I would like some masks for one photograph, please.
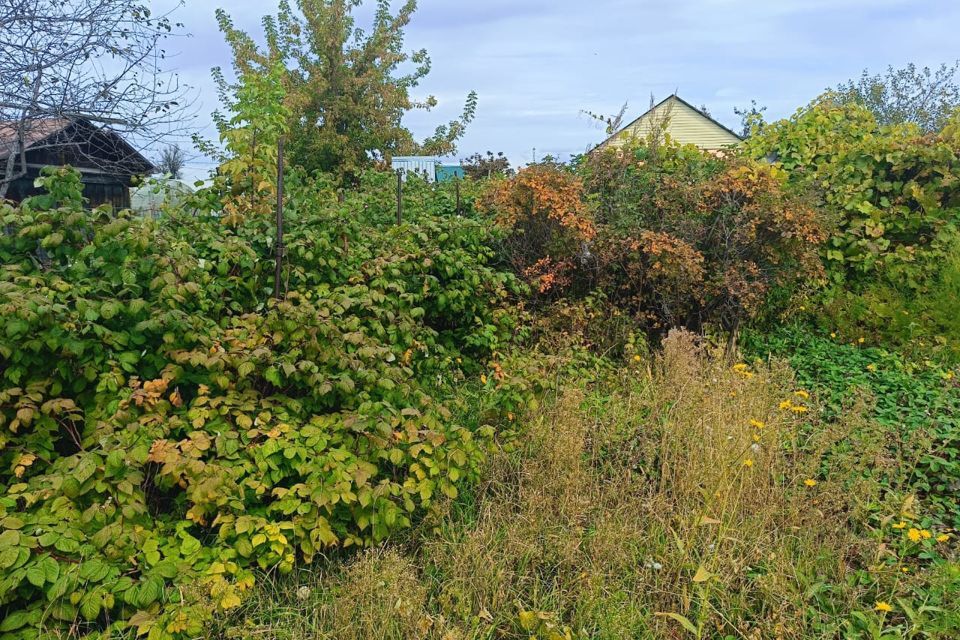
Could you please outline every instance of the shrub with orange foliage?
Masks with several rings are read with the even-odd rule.
[[[691,147],[661,145],[653,155],[643,145],[588,157],[581,167],[589,195],[598,202],[600,218],[591,248],[597,259],[591,282],[605,293],[610,301],[639,320],[649,331],[660,332],[679,325],[698,330],[708,323],[735,330],[745,320],[776,313],[796,289],[819,281],[824,275],[818,251],[828,235],[823,217],[797,193],[787,188],[786,176],[777,167],[732,155],[724,157],[708,156]]]
[[[727,327],[737,326],[741,319],[754,317],[763,311],[773,289],[787,290],[821,280],[824,272],[818,251],[827,238],[825,225],[815,209],[794,194],[786,192],[786,174],[772,165],[734,158],[728,163],[728,167],[709,182],[703,192],[699,207],[706,224],[699,244],[714,267],[708,295],[713,299],[713,306]]]
[[[598,285],[609,297],[642,321],[650,329],[663,329],[686,324],[692,310],[702,303],[704,292],[704,256],[695,248],[683,240],[665,232],[642,230],[636,237],[605,233],[597,245],[598,265]]]
[[[497,224],[508,230],[503,242],[504,254],[511,267],[533,287],[537,296],[555,296],[571,285],[578,264],[589,256],[589,244],[596,235],[596,227],[585,200],[582,180],[575,174],[556,164],[546,163],[525,167],[510,179],[492,181],[480,200],[481,209],[494,216]]]

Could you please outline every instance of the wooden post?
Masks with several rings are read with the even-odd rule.
[[[396,224],[399,226],[402,222],[402,174],[401,170],[397,170],[397,205]]]
[[[455,181],[456,203],[456,212],[457,216],[462,216],[461,205],[460,182],[460,178],[456,176]]]
[[[283,178],[284,160],[284,140],[282,136],[278,142],[277,188],[276,228],[277,232],[276,242],[275,267],[274,298],[279,300],[281,287],[282,267],[282,263],[285,252],[283,236],[284,231],[283,226],[283,206],[284,184]]]

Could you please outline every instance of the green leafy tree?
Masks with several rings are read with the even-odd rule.
[[[955,314],[953,262],[960,223],[960,184],[956,179],[960,166],[960,114],[951,118],[939,133],[921,134],[914,123],[880,125],[871,111],[857,104],[838,102],[835,94],[827,94],[786,120],[771,123],[744,144],[745,151],[757,158],[776,158],[794,186],[821,200],[820,208],[832,220],[830,237],[822,250],[828,283],[823,295],[824,324],[843,333],[865,335],[913,349],[935,335],[935,342],[953,354],[960,353],[960,337],[951,319]]]
[[[495,265],[495,228],[481,220],[437,214],[410,201],[403,232],[377,223],[374,194],[352,190],[341,204],[321,180],[306,180],[291,170],[287,190],[285,298],[272,300],[273,264],[269,217],[246,214],[225,234],[221,215],[173,209],[160,220],[83,208],[80,173],[68,168],[48,168],[38,183],[49,193],[0,207],[0,324],[0,639],[35,640],[40,637],[177,639],[209,637],[210,618],[238,607],[262,571],[286,573],[333,548],[369,546],[437,511],[468,482],[475,482],[497,428],[522,409],[525,384],[500,367],[496,355],[523,331],[511,301],[523,290],[515,278]],[[456,389],[483,384],[475,411],[465,411]],[[282,100],[268,75],[258,96]],[[244,110],[234,129],[242,145],[249,112]]]
[[[919,68],[912,63],[901,69],[894,69],[891,65],[884,74],[871,75],[865,69],[860,78],[840,85],[835,90],[842,102],[856,103],[871,111],[880,125],[885,125],[912,122],[925,132],[936,132],[944,127],[952,114],[960,105],[960,87],[955,78],[960,65],[958,61],[951,65],[944,63],[934,70],[927,67]]]
[[[734,107],[734,113],[741,118],[741,137],[746,138],[763,129],[765,122],[763,114],[767,111],[767,106],[759,106],[755,100],[751,100],[751,105],[748,107]]]
[[[404,31],[417,7],[416,0],[409,0],[394,12],[387,0],[379,0],[369,31],[356,26],[354,13],[363,0],[297,0],[296,9],[286,0],[281,0],[277,15],[263,18],[266,46],[259,47],[250,35],[236,28],[229,14],[221,9],[217,14],[220,28],[233,51],[234,74],[242,80],[280,63],[283,67],[290,111],[290,161],[310,171],[334,172],[347,182],[353,182],[362,170],[393,155],[419,153],[438,155],[455,153],[457,143],[475,114],[478,99],[473,91],[468,96],[461,117],[438,127],[433,135],[418,144],[401,120],[411,110],[434,108],[438,102],[432,96],[417,101],[410,93],[431,70],[430,60],[425,50],[404,51]],[[213,70],[224,99],[237,92],[239,85],[229,83],[221,69]],[[400,68],[411,68],[405,74]]]
[[[496,176],[512,176],[514,172],[509,160],[502,151],[495,154],[488,150],[484,156],[478,152],[462,160],[462,165],[466,175],[474,179],[481,179]]]

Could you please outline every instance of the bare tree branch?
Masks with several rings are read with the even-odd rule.
[[[169,68],[165,42],[172,37],[183,35],[183,25],[173,21],[171,13],[154,16],[147,5],[135,0],[0,0],[0,158],[0,198],[4,197],[11,182],[28,174],[26,151],[68,143],[74,152],[85,154],[93,165],[98,161],[94,137],[102,147],[104,136],[96,136],[98,128],[108,128],[126,141],[109,149],[114,156],[148,149],[167,136],[186,134],[192,117],[193,94]],[[45,138],[37,133],[51,129],[50,122],[57,119],[90,123],[95,125],[71,128],[71,134],[85,138],[65,141],[62,135]]]

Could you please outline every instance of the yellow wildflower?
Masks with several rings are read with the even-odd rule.
[[[863,337],[858,338],[858,344],[862,344],[865,342],[865,338]]]
[[[744,460],[743,465],[744,466],[749,468],[753,466],[753,460],[748,458]]]
[[[928,530],[925,529],[920,531],[920,534],[923,539],[929,539],[932,537],[932,533]]]
[[[788,399],[779,403],[779,408],[783,410],[784,409],[790,409],[792,406],[792,402]]]
[[[797,405],[793,406],[789,409],[795,413],[800,414],[804,413],[808,411],[808,408],[803,406]]]
[[[804,484],[808,487],[812,487],[816,486],[817,482],[815,479],[805,479]]]
[[[803,399],[809,399],[810,395],[807,391],[801,389],[794,392],[794,395]]]
[[[918,542],[921,538],[921,531],[915,528],[910,528],[908,531],[907,536],[910,540],[914,542]]]
[[[481,374],[480,379],[482,384],[487,384],[487,378],[485,374]]]
[[[749,422],[750,426],[758,429],[762,429],[766,426],[764,422],[753,419],[752,418]]]
[[[640,362],[641,360],[642,359],[640,355],[635,355],[634,354],[633,359],[636,362]]]
[[[901,570],[903,573],[907,573],[909,572],[909,568],[907,567],[902,567]]]
[[[748,365],[744,363],[738,363],[734,365],[733,366],[733,370],[738,372],[742,372],[746,370],[748,367]]]
[[[836,334],[835,332],[831,332],[830,335],[831,338],[836,338]]]
[[[882,612],[892,612],[892,606],[884,601],[878,601],[875,605],[875,610]]]
[[[871,372],[875,372],[876,370],[876,365],[872,363],[866,366],[866,370]]]
[[[949,535],[947,534],[941,534],[936,537],[936,541],[939,543],[947,542],[949,539]]]
[[[892,525],[892,528],[898,530],[902,529],[906,527],[906,523],[903,521],[901,521],[897,523]]]
[[[953,379],[954,375],[953,371],[948,371],[941,375],[944,380],[949,380]]]
[[[761,437],[759,433],[754,433],[752,437],[753,441],[755,442],[759,442],[761,439]]]

